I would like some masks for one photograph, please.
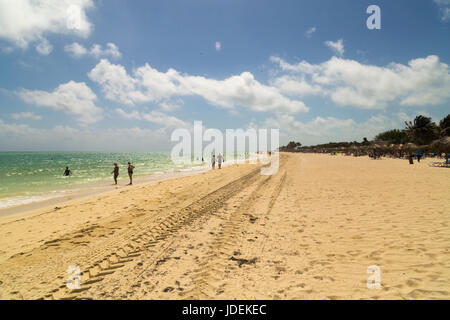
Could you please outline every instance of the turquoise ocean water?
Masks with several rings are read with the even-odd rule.
[[[42,200],[60,195],[65,192],[89,186],[94,186],[113,182],[111,171],[113,170],[113,163],[117,162],[120,168],[119,183],[123,184],[127,182],[127,161],[131,162],[135,167],[134,176],[140,176],[171,172],[184,169],[175,165],[170,158],[170,153],[156,152],[145,153],[141,152],[110,153],[100,152],[0,152],[0,209],[16,205]],[[72,176],[68,177],[62,176],[67,165],[72,172]]]

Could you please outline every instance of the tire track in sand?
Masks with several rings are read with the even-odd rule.
[[[263,176],[263,180],[259,182],[255,189],[248,196],[243,198],[240,204],[229,216],[225,223],[222,231],[213,241],[209,254],[205,255],[199,264],[200,268],[192,275],[192,282],[190,286],[183,295],[183,299],[214,299],[223,292],[224,278],[230,262],[233,258],[234,245],[240,240],[239,233],[242,229],[243,224],[250,219],[261,218],[268,215],[280,193],[286,178],[286,171],[282,175],[281,172],[274,176]],[[263,214],[256,217],[248,213],[255,207],[255,202],[259,202],[266,207]],[[246,263],[255,263],[257,258],[251,260],[239,259],[235,259],[239,265]]]
[[[49,292],[40,299],[74,299],[81,298],[80,293],[87,291],[130,261],[144,253],[150,253],[158,256],[170,248],[164,246],[165,240],[181,228],[187,226],[200,217],[217,210],[223,206],[225,202],[239,192],[242,185],[249,186],[259,179],[260,167],[253,170],[248,174],[240,178],[229,183],[187,206],[177,212],[171,214],[158,224],[155,225],[154,221],[147,220],[142,222],[138,229],[133,229],[108,242],[106,245],[96,249],[97,253],[92,256],[80,266],[82,279],[82,285],[80,289],[69,290],[66,286],[65,282]]]

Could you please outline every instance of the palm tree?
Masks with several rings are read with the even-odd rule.
[[[407,122],[405,121],[406,128],[405,129],[406,133],[410,139],[414,142],[419,145],[425,145],[430,143],[434,140],[438,138],[438,128],[434,122],[432,122],[431,117],[427,117],[420,115],[415,118],[413,124],[411,121]]]
[[[370,143],[366,137],[364,137],[362,143],[363,147],[364,146],[370,145]]]
[[[387,141],[391,143],[398,144],[404,143],[408,142],[408,137],[405,131],[406,130],[402,130],[394,129],[393,130],[389,130],[381,133],[376,136],[375,139],[377,141]]]
[[[440,136],[443,137],[450,136],[450,115],[449,113],[446,117],[441,120],[439,125],[440,131]]]

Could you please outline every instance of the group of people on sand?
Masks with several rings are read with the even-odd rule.
[[[117,185],[117,179],[119,175],[119,167],[117,163],[114,163],[114,168],[112,172],[111,173],[113,174],[115,185]],[[133,171],[135,167],[129,162],[128,163],[128,174],[130,181],[128,185],[132,185]]]
[[[119,175],[119,167],[117,163],[114,163],[114,167],[112,172],[115,184],[116,185],[118,184],[117,179]],[[133,171],[135,167],[129,162],[128,163],[128,174],[130,181],[128,185],[132,185],[133,179]],[[64,172],[64,176],[68,176],[72,175],[72,173],[68,166],[67,166]]]
[[[216,159],[215,155],[213,155],[211,160],[212,168],[213,169],[215,169],[215,165],[217,161],[218,167],[220,170],[222,165],[224,161],[222,154],[219,153],[219,154]],[[128,185],[132,185],[133,183],[133,171],[135,167],[129,162],[128,163],[128,174],[130,181]],[[119,167],[117,163],[114,163],[114,167],[112,172],[114,180],[116,186],[118,182],[117,179],[119,175]],[[68,166],[67,166],[64,172],[64,176],[68,176],[72,175],[72,173]]]
[[[218,167],[220,170],[221,168],[221,167],[223,160],[223,156],[219,153],[218,157],[217,155],[217,160],[216,159],[215,155],[213,155],[211,161],[212,169],[215,169],[215,165],[216,161],[217,161]]]

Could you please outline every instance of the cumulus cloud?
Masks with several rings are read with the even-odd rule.
[[[319,85],[313,84],[308,83],[304,78],[287,75],[283,75],[271,81],[271,84],[276,87],[282,92],[288,95],[298,96],[315,95],[322,93],[323,89]]]
[[[93,81],[99,83],[108,99],[131,105],[144,102],[160,102],[174,97],[187,96],[199,96],[206,100],[210,105],[231,109],[242,105],[254,111],[281,111],[293,113],[300,112],[307,112],[308,108],[302,101],[292,100],[282,95],[277,88],[261,84],[254,77],[250,72],[244,72],[239,75],[232,76],[223,80],[217,80],[200,76],[194,76],[180,73],[174,69],[170,69],[166,72],[161,72],[147,64],[134,70],[133,75],[129,75],[123,66],[112,64],[106,59],[102,59],[95,68],[90,71],[89,78]]]
[[[185,104],[184,103],[181,99],[179,99],[175,100],[177,101],[164,101],[159,104],[159,107],[165,111],[172,111],[178,109]]]
[[[434,0],[434,1],[438,6],[440,10],[441,16],[441,20],[445,22],[446,22],[450,21],[450,0]]]
[[[308,73],[312,72],[314,67],[306,61],[302,61],[296,64],[291,64],[280,58],[275,56],[273,56],[269,59],[274,63],[279,64],[281,69],[284,71],[299,72],[303,72]]]
[[[108,128],[104,129],[100,128],[82,127],[75,128],[70,126],[64,126],[60,125],[46,129],[37,129],[24,124],[7,123],[0,119],[0,146],[2,146],[2,150],[13,151],[24,151],[22,150],[37,151],[45,150],[54,151],[71,151],[75,150],[84,151],[166,151],[170,150],[170,134],[167,130],[161,129],[152,130],[138,127],[124,128]]]
[[[121,54],[117,46],[113,43],[107,43],[106,48],[102,50],[102,46],[98,44],[93,45],[90,50],[87,49],[82,45],[76,42],[65,46],[64,50],[69,53],[72,57],[76,58],[80,58],[83,56],[88,55],[93,56],[97,58],[109,56],[113,58],[120,58]]]
[[[151,123],[157,124],[164,128],[187,128],[191,126],[188,123],[174,116],[168,115],[160,111],[155,110],[148,112],[140,112],[136,110],[126,111],[120,108],[116,109],[117,114],[126,119],[131,120],[144,120]]]
[[[442,8],[442,21],[450,21],[450,7],[444,7],[446,8]]]
[[[398,114],[388,115],[382,114],[375,115],[364,121],[358,122],[350,118],[346,119],[341,119],[333,117],[316,117],[308,121],[298,121],[291,115],[279,114],[275,117],[271,117],[265,120],[263,126],[269,128],[282,128],[280,137],[282,145],[294,139],[295,140],[300,140],[303,145],[311,145],[315,144],[342,141],[361,141],[363,137],[367,137],[369,140],[374,138],[376,134],[390,129],[403,127],[405,114]],[[407,118],[412,120],[412,117]]]
[[[141,120],[141,116],[139,112],[135,110],[130,111],[126,111],[121,108],[116,108],[116,111],[118,115],[125,119],[132,120],[132,119],[137,120]]]
[[[316,27],[312,27],[308,29],[305,33],[305,34],[307,38],[311,38],[312,34],[317,31]]]
[[[410,60],[407,65],[392,63],[384,67],[362,64],[356,61],[334,57],[322,64],[310,64],[304,61],[297,64],[290,64],[274,56],[271,61],[278,63],[282,71],[290,73],[289,77],[283,76],[271,81],[287,94],[303,93],[314,94],[323,94],[330,97],[335,103],[345,106],[350,106],[367,109],[383,109],[390,103],[394,102],[404,106],[426,106],[442,104],[450,100],[450,71],[448,65],[440,61],[439,57],[432,55],[427,57]]]
[[[52,92],[48,92],[39,90],[31,90],[23,89],[18,92],[18,96],[23,100],[28,103],[49,108],[78,116],[78,121],[83,124],[87,124],[96,122],[102,119],[103,117],[101,108],[95,105],[96,96],[84,82],[79,83],[72,81],[61,85]]]
[[[139,86],[138,80],[128,75],[126,70],[123,66],[111,64],[108,60],[102,59],[98,65],[88,73],[90,79],[100,84],[107,99],[124,103],[128,105],[132,105],[135,103],[146,102],[154,100],[157,100],[155,96],[148,97],[138,90]]]
[[[35,113],[29,112],[23,112],[19,113],[15,113],[11,114],[12,118],[16,120],[24,119],[41,120],[42,118],[42,116],[34,114]]]
[[[83,46],[76,42],[73,43],[65,46],[64,49],[65,51],[70,53],[73,57],[78,58],[79,58],[87,54],[88,52],[88,50]]]
[[[46,34],[73,34],[82,37],[87,37],[90,33],[93,27],[86,15],[86,11],[94,7],[92,0],[0,0],[0,37],[12,43],[16,46],[24,49],[28,47],[29,43],[36,42],[43,42]],[[48,52],[44,48],[42,52]]]
[[[36,46],[36,50],[42,55],[49,55],[53,49],[53,46],[49,43],[47,39],[43,38],[40,43]]]
[[[324,44],[334,51],[336,53],[340,55],[341,57],[344,53],[344,48],[343,39],[339,39],[339,40],[335,42],[331,41],[326,41]]]
[[[149,122],[157,124],[162,126],[166,128],[187,128],[191,126],[188,123],[173,116],[168,115],[163,113],[162,112],[153,110],[154,111],[152,111],[148,113],[143,113],[142,118]]]
[[[101,45],[96,44],[91,48],[90,53],[97,58],[105,56],[110,56],[113,58],[119,58],[121,57],[121,53],[119,51],[117,46],[113,43],[107,43],[106,49],[102,49]]]

